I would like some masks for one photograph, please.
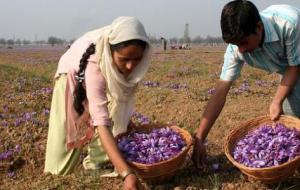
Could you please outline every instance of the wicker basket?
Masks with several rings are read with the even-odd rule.
[[[238,141],[242,138],[250,131],[252,131],[257,128],[262,124],[273,124],[273,121],[270,120],[270,116],[264,116],[255,118],[245,122],[240,125],[229,134],[226,139],[224,147],[225,149],[225,153],[228,159],[245,174],[249,177],[266,183],[272,183],[282,181],[293,175],[295,171],[300,165],[300,156],[299,156],[292,160],[282,164],[278,166],[269,167],[265,168],[253,168],[247,167],[235,161],[232,154],[235,146]],[[289,116],[281,115],[278,121],[284,125],[289,128],[295,128],[300,130],[300,119]]]
[[[134,162],[130,162],[129,160],[128,164],[136,171],[137,175],[147,182],[150,183],[155,183],[155,184],[164,182],[169,180],[175,175],[177,170],[182,168],[186,162],[187,154],[192,144],[192,138],[189,132],[177,126],[173,125],[174,126],[167,126],[169,127],[173,130],[180,134],[186,143],[186,145],[181,152],[174,157],[171,158],[157,163],[149,164],[145,164]],[[139,132],[149,132],[154,128],[159,128],[166,127],[166,125],[143,125],[133,129],[132,130],[125,133],[121,134],[116,137],[118,139],[125,135],[128,135],[129,133],[134,131]]]

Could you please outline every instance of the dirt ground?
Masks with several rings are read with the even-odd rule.
[[[0,156],[0,189],[89,189],[122,189],[122,181],[117,178],[99,178],[105,170],[85,171],[80,163],[73,173],[67,176],[55,176],[43,173],[45,150],[48,128],[48,120],[53,84],[53,78],[59,58],[66,49],[59,47],[50,47],[46,48],[18,48],[10,49],[0,48]],[[192,133],[198,127],[201,116],[210,97],[215,83],[219,78],[225,47],[194,47],[190,50],[171,50],[163,51],[155,49],[150,68],[143,81],[159,82],[158,86],[152,87],[140,83],[136,96],[136,111],[149,118],[152,123],[176,124]],[[178,190],[185,189],[189,190],[204,189],[300,189],[300,175],[298,171],[291,177],[284,182],[272,184],[265,184],[248,178],[229,162],[224,153],[223,147],[225,138],[231,130],[242,122],[259,116],[268,114],[268,109],[280,77],[276,75],[257,70],[245,65],[240,78],[235,83],[229,93],[226,104],[220,116],[209,133],[207,145],[208,161],[208,171],[195,171],[191,161],[182,169],[177,172],[173,179],[162,184],[154,185],[143,183],[147,189],[167,190],[171,189]],[[220,167],[216,170],[212,166],[217,164]],[[82,157],[87,154],[85,148],[82,153]]]

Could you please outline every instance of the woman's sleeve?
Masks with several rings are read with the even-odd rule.
[[[89,58],[85,73],[85,79],[86,91],[88,102],[89,111],[91,116],[92,121],[94,126],[111,126],[111,121],[109,117],[108,106],[107,108],[108,101],[106,95],[106,83],[105,79],[101,73],[99,66],[96,62],[95,60],[95,56],[91,54],[90,60]]]

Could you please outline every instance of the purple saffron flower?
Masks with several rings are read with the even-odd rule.
[[[24,112],[23,118],[25,121],[29,121],[31,118],[31,114],[27,112],[25,114]]]
[[[215,92],[215,88],[211,88],[206,92],[209,94],[213,94]]]
[[[275,166],[279,165],[295,158],[300,155],[300,132],[295,129],[291,129],[286,127],[281,123],[277,123],[274,128],[270,125],[266,124],[261,126],[255,130],[247,134],[244,138],[237,142],[236,146],[233,153],[234,158],[236,161],[249,167],[260,168]]]
[[[8,159],[13,156],[13,152],[14,154],[13,150],[10,150],[0,153],[0,160],[4,160]]]
[[[143,85],[147,87],[159,87],[160,85],[160,83],[158,82],[144,81],[143,80]]]
[[[14,172],[8,172],[7,175],[9,178],[12,178],[16,176],[16,173]]]
[[[8,126],[8,122],[5,120],[4,121],[3,120],[1,124],[3,127],[7,127]]]
[[[176,132],[167,127],[163,128],[154,129],[148,133],[143,133],[133,132],[119,139],[118,140],[118,146],[121,151],[127,160],[146,164],[150,164],[162,161],[173,157],[179,153],[186,144],[180,135]]]
[[[14,149],[14,153],[16,153],[20,152],[21,148],[19,144],[17,144]]]
[[[216,164],[212,164],[212,167],[215,172],[219,170],[219,164],[215,163]]]
[[[45,107],[42,111],[43,116],[44,115],[48,115],[50,112],[50,110],[49,109],[45,109]]]
[[[19,118],[17,118],[14,123],[15,128],[16,127],[20,125],[21,121],[21,119]]]
[[[8,105],[6,103],[3,107],[4,112],[8,112],[9,110]]]

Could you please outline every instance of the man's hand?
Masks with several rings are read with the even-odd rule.
[[[196,168],[200,170],[200,169],[205,170],[207,167],[207,159],[206,148],[204,143],[201,139],[196,136],[195,135],[194,141],[195,145],[194,143],[193,157],[193,161]]]
[[[206,150],[204,143],[204,138],[205,140],[211,128],[218,117],[224,106],[226,101],[226,97],[230,88],[232,84],[232,81],[227,81],[219,80],[215,88],[215,90],[206,107],[200,122],[200,124],[197,130],[194,141],[195,142],[194,146],[193,159],[195,166],[198,169],[207,169],[207,165]]]
[[[280,83],[280,84],[278,87],[272,102],[270,106],[270,116],[273,121],[277,120],[282,112],[283,112],[282,105],[283,101],[287,98],[289,94],[295,86],[296,83],[299,77],[300,70],[300,66],[289,66],[285,71]]]
[[[272,121],[274,121],[278,120],[279,117],[283,110],[282,109],[282,104],[278,103],[277,103],[273,101],[270,106],[270,117]]]

